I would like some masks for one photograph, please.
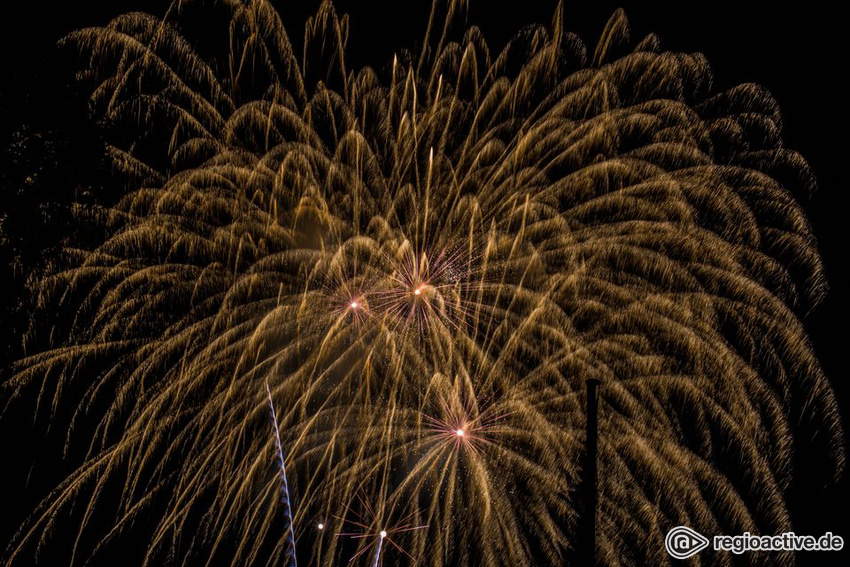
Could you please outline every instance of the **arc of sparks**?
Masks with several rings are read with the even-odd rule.
[[[289,490],[284,458],[275,408],[270,388],[267,381],[265,385],[267,394],[276,447],[276,451],[280,467],[281,493],[282,499],[285,506],[285,512],[287,523],[286,538],[286,542],[288,549],[289,565],[292,567],[297,567],[297,557],[295,544],[294,527]]]
[[[329,509],[362,489],[378,506],[378,518],[368,504],[354,544],[331,544],[325,563],[339,565],[352,549],[366,566],[379,546],[400,567],[416,563],[390,547],[407,543],[426,565],[469,567],[485,556],[496,567],[578,560],[586,506],[573,487],[585,478],[581,386],[588,377],[610,383],[616,399],[605,419],[607,476],[597,492],[600,554],[642,556],[663,527],[640,518],[691,519],[694,530],[711,530],[719,517],[751,531],[763,524],[791,530],[788,502],[797,442],[819,436],[811,450],[823,482],[842,478],[845,438],[836,400],[801,318],[821,301],[826,288],[817,243],[797,197],[816,186],[808,164],[782,142],[778,104],[764,89],[748,84],[717,91],[704,56],[661,50],[655,35],[632,43],[623,11],[610,18],[596,50],[565,30],[561,1],[550,26],[527,27],[496,52],[466,20],[466,0],[434,0],[421,55],[394,59],[392,75],[345,63],[349,22],[326,0],[306,27],[302,67],[272,0],[213,2],[181,0],[165,19],[135,11],[64,38],[97,119],[107,121],[104,152],[128,190],[101,212],[83,206],[72,218],[92,239],[72,240],[31,289],[38,315],[26,336],[27,353],[0,385],[4,405],[27,417],[30,402],[48,430],[64,429],[69,475],[33,510],[0,556],[0,564],[32,563],[46,545],[64,550],[66,538],[47,535],[72,530],[73,558],[145,536],[126,529],[143,512],[152,524],[143,562],[212,563],[225,541],[236,543],[233,564],[264,563],[270,550],[288,567],[296,565],[294,525],[281,441],[269,383],[284,368],[288,380],[275,386],[291,427],[310,432],[299,443],[299,513],[331,523]],[[288,525],[271,533],[275,548],[246,521],[207,522],[207,518],[256,518],[248,492],[257,452],[241,435],[257,416],[257,385],[266,382],[281,468],[267,489],[283,492]],[[390,521],[420,508],[410,519],[412,533],[400,534]],[[118,502],[103,504],[106,483],[124,485]],[[428,518],[445,541],[433,546],[419,520]],[[336,521],[306,535],[325,544]],[[216,443],[195,449],[185,441],[215,436]],[[196,486],[212,463],[208,492]],[[180,531],[197,533],[190,546],[181,544]],[[206,49],[211,37],[225,39],[221,50]],[[211,376],[228,376],[229,383],[208,387]],[[198,417],[186,420],[186,393]],[[232,61],[254,62],[233,75]]]

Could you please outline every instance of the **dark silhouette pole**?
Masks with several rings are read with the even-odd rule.
[[[584,526],[585,532],[582,537],[584,550],[582,565],[592,566],[596,564],[596,526],[598,502],[598,389],[600,382],[596,379],[587,379],[586,384],[586,439],[584,477]]]

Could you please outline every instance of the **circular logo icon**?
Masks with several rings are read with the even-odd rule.
[[[677,526],[669,531],[665,539],[665,546],[668,553],[673,557],[677,559],[686,559],[705,549],[710,544],[709,540],[699,533],[685,526]]]

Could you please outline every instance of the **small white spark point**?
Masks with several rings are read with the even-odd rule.
[[[383,530],[379,534],[382,539],[387,537],[387,532]]]
[[[462,429],[457,429],[456,431],[456,435],[459,437],[463,437],[465,435],[465,431]]]
[[[414,290],[414,295],[418,296],[421,295],[422,291],[422,285]]]
[[[355,309],[359,308],[360,305],[359,302],[355,301],[351,301],[349,304],[349,306],[351,309]]]
[[[318,526],[317,526],[319,530],[323,530],[324,529],[324,525],[323,523],[319,523]]]

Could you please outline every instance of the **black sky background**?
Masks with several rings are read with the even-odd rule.
[[[850,415],[850,386],[847,382],[847,298],[850,288],[846,267],[849,217],[846,181],[850,168],[847,75],[847,33],[843,18],[832,9],[813,2],[792,5],[767,1],[721,0],[704,3],[660,0],[571,1],[565,7],[566,28],[581,35],[591,51],[610,14],[618,7],[626,8],[634,40],[655,31],[666,50],[705,53],[714,71],[716,90],[747,82],[760,83],[773,93],[782,108],[785,145],[805,155],[818,179],[819,191],[804,205],[818,238],[831,288],[822,304],[804,321],[822,363],[840,399],[845,426]],[[0,214],[18,215],[20,222],[14,225],[25,264],[45,258],[43,250],[57,245],[67,233],[61,211],[49,219],[55,226],[45,231],[45,213],[32,211],[44,195],[68,204],[79,191],[107,186],[101,171],[93,176],[84,171],[98,165],[98,138],[94,125],[85,118],[85,102],[71,85],[72,71],[55,52],[56,41],[76,28],[103,24],[116,15],[134,9],[162,15],[167,0],[119,0],[102,2],[76,1],[15,2],[15,13],[5,7],[0,19],[0,147],[6,147],[18,131],[52,132],[59,147],[28,149],[29,155],[61,161],[42,176],[40,193],[28,197],[12,192],[25,165],[1,162]],[[384,66],[399,47],[415,47],[424,34],[431,1],[336,0],[337,11],[350,14],[349,66]],[[485,0],[470,0],[470,22],[481,26],[492,51],[502,46],[521,26],[535,22],[550,23],[556,0],[524,0],[499,8]],[[847,518],[847,480],[833,488],[812,487],[805,497],[793,492],[791,506],[797,532],[819,534],[830,529],[850,542]],[[26,512],[25,476],[5,469],[0,475],[0,486],[12,495],[0,509],[0,545],[5,546],[10,530]],[[275,1],[299,54],[305,17],[315,12],[319,0],[293,2]],[[13,440],[0,428],[4,447],[0,461],[29,463],[38,452],[39,437],[22,430]],[[20,322],[6,309],[0,312],[0,340],[6,341],[0,365],[16,352]],[[801,557],[801,565],[846,564],[848,552]],[[4,303],[14,302],[21,286],[4,271],[0,284]],[[796,471],[806,483],[807,470]],[[97,198],[107,201],[114,196],[102,194]]]

